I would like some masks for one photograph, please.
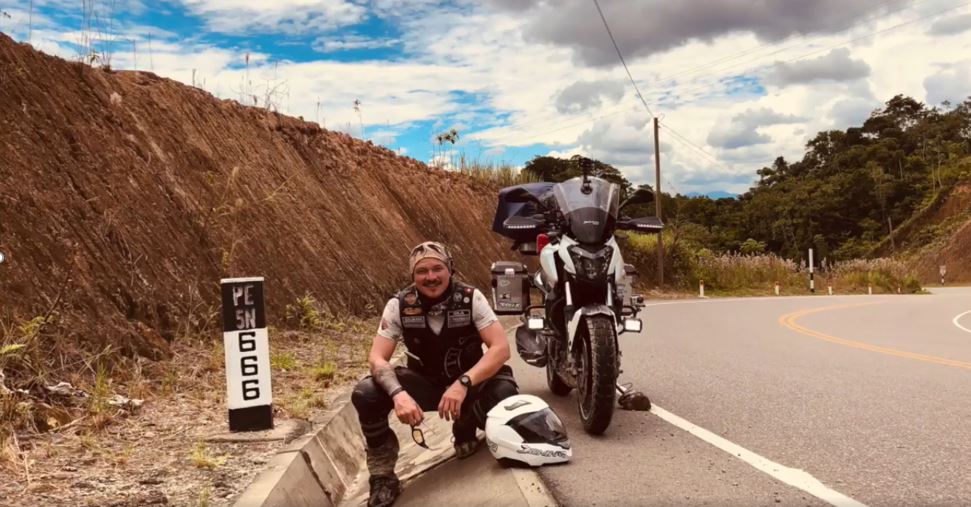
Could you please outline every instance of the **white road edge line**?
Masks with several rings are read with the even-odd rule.
[[[959,323],[959,319],[965,315],[971,314],[971,310],[968,311],[960,314],[955,317],[952,322],[957,327],[966,332],[971,333],[971,329],[968,328],[963,326]]]
[[[653,405],[651,412],[667,422],[734,456],[761,471],[784,483],[799,489],[834,506],[841,507],[866,507],[866,505],[827,487],[821,482],[808,473],[802,470],[785,467],[729,441],[715,434],[665,410],[657,405]]]

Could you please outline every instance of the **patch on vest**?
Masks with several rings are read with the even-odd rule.
[[[424,312],[423,311],[421,307],[407,307],[402,310],[402,314],[412,316],[416,315],[420,315]]]
[[[465,309],[467,310],[459,310],[449,311],[447,314],[447,328],[454,328],[468,326],[471,322],[471,310]]]
[[[421,315],[416,316],[402,316],[402,326],[405,328],[416,328],[421,329],[425,328],[425,317]]]
[[[412,292],[407,294],[403,297],[404,301],[407,305],[413,305],[415,304],[417,300],[417,295]]]

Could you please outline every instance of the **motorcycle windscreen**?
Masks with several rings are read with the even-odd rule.
[[[559,184],[554,189],[554,194],[561,211],[567,220],[573,237],[581,243],[600,243],[608,240],[613,232],[619,208],[619,188],[616,184],[597,178],[590,178],[590,183],[585,193],[582,178],[577,177]]]
[[[570,443],[564,426],[558,416],[548,407],[538,411],[524,414],[515,417],[507,423],[523,438],[525,443],[544,444],[551,444],[559,446],[565,449],[570,449]]]

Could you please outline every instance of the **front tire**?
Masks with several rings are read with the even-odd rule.
[[[585,317],[585,329],[578,338],[577,351],[580,367],[577,382],[577,396],[580,415],[585,431],[590,434],[597,435],[602,434],[610,424],[615,406],[615,388],[618,375],[617,342],[611,317],[603,315]]]

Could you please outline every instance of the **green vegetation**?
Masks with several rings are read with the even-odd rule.
[[[291,371],[295,369],[297,365],[297,361],[293,354],[288,352],[276,353],[271,353],[270,363],[273,370],[282,371]]]
[[[971,179],[971,99],[951,109],[930,108],[910,98],[897,95],[859,127],[821,132],[807,143],[807,150],[801,161],[790,162],[779,156],[772,165],[758,170],[759,183],[737,199],[711,199],[704,197],[665,196],[666,216],[703,226],[699,240],[714,251],[740,251],[749,239],[765,244],[765,251],[791,258],[801,258],[807,248],[814,248],[818,259],[843,260],[868,256],[893,232],[919,211],[935,202],[957,182]]]

